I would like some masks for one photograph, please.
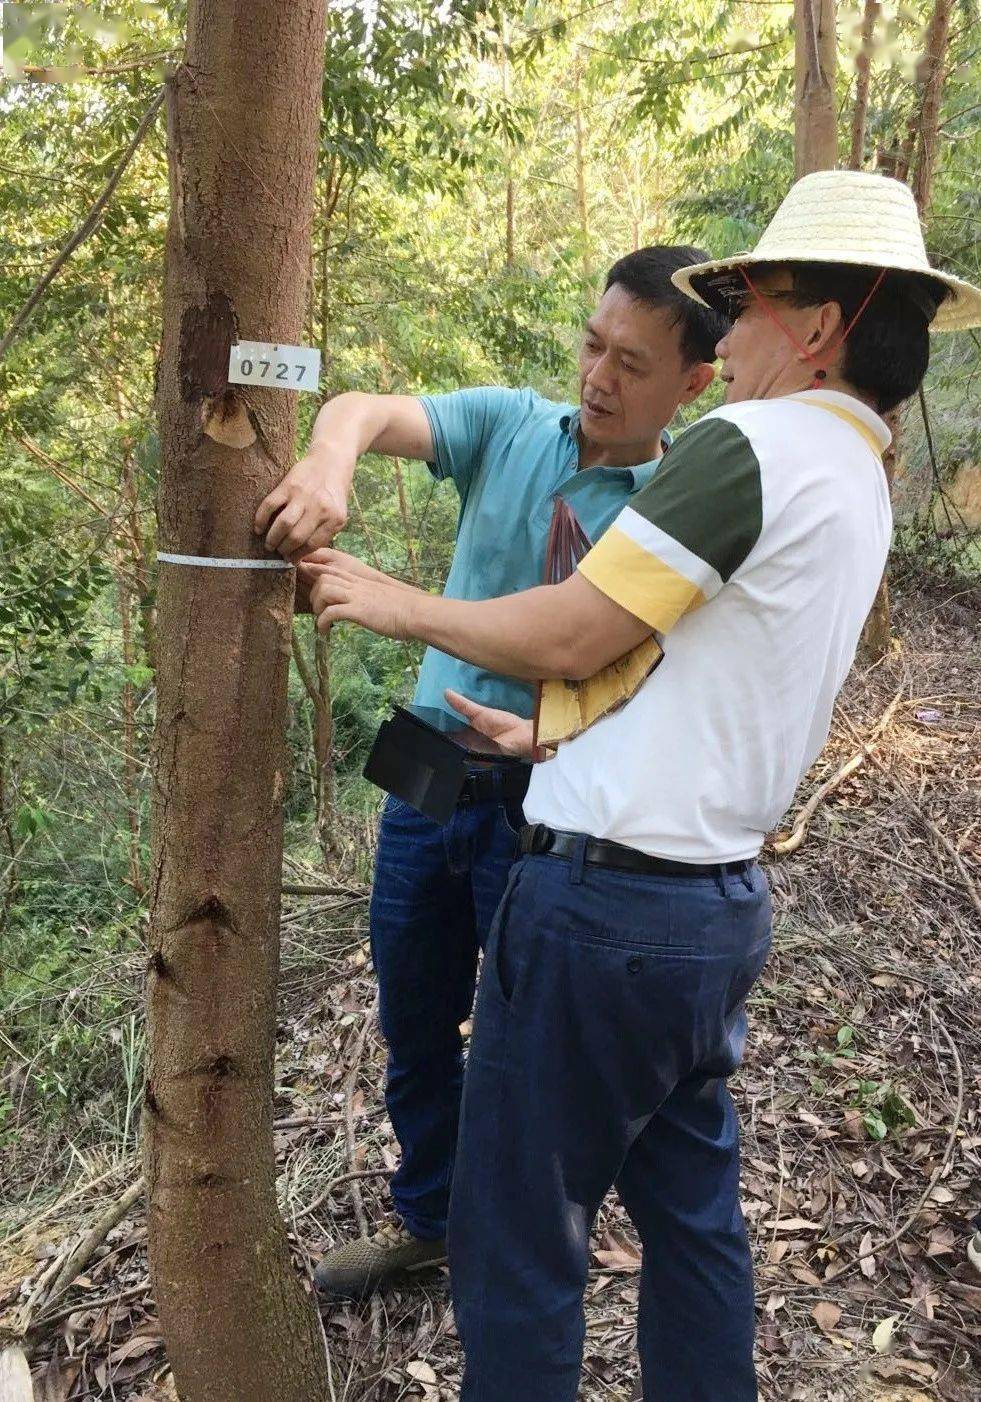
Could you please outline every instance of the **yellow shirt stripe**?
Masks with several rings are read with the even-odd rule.
[[[651,554],[613,524],[578,566],[579,572],[607,596],[658,632],[667,633],[682,615],[705,602],[705,595],[685,577]]]
[[[862,420],[840,405],[835,405],[813,398],[805,398],[792,394],[789,398],[793,398],[834,415],[851,426],[866,442],[877,458],[881,460],[883,456],[883,449],[881,444],[869,427]]]

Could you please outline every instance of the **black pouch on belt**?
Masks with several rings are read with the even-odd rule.
[[[395,705],[392,717],[381,724],[363,772],[365,778],[439,823],[448,821],[467,786],[469,773],[476,763],[502,763],[525,770],[528,766],[501,751],[492,741],[478,734],[461,719],[457,721],[447,714],[434,708]]]

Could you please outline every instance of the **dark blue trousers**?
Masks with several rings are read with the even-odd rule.
[[[646,1402],[755,1402],[757,1391],[753,1362],[754,1309],[750,1252],[739,1203],[738,1123],[725,1081],[741,1059],[746,1029],[744,999],[766,960],[770,939],[770,901],[765,879],[757,867],[713,879],[640,876],[582,864],[582,845],[576,858],[524,857],[515,865],[492,929],[482,970],[466,1082],[449,1224],[450,1273],[456,1319],[467,1359],[461,1402],[573,1402],[577,1394],[584,1337],[583,1296],[587,1278],[590,1228],[607,1190],[614,1184],[643,1242],[638,1339]]]
[[[386,1089],[386,1107],[403,1155],[390,1186],[393,1203],[409,1230],[422,1240],[444,1237],[457,1138],[463,1077],[462,1043],[459,1027],[472,1013],[479,948],[483,948],[517,851],[516,829],[523,821],[520,802],[485,802],[458,807],[448,824],[435,823],[398,799],[388,798],[381,820],[370,912],[371,949],[380,992],[380,1025],[389,1050]]]

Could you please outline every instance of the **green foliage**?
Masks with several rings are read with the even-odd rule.
[[[84,685],[89,684],[98,697],[98,683],[93,676],[93,605],[105,588],[110,573],[93,548],[84,554],[68,554],[52,525],[53,494],[42,485],[18,483],[14,473],[0,467],[0,727],[18,722],[27,727],[48,722],[52,708],[73,702]]]
[[[610,261],[645,242],[696,242],[722,255],[752,245],[793,176],[791,4],[570,4],[541,0],[520,5],[341,0],[329,7],[311,299],[305,337],[325,350],[324,393],[353,389],[415,393],[483,383],[528,384],[556,398],[576,397],[575,348],[584,310]],[[138,1023],[143,894],[148,867],[149,752],[153,721],[154,502],[160,458],[152,407],[169,194],[162,121],[143,144],[94,233],[60,272],[0,367],[0,1014],[8,1053],[47,1119],[71,1121],[77,1142],[132,1146],[140,1060]],[[185,5],[102,0],[97,4],[20,8],[27,27],[7,56],[16,62],[71,70],[60,84],[11,73],[0,95],[0,327],[6,327],[93,203],[160,85],[162,56],[180,55]],[[402,464],[404,507],[391,460],[365,459],[343,545],[384,568],[438,590],[449,566],[458,501],[419,464]],[[900,543],[920,559],[926,544],[953,560],[956,546],[924,525],[933,484],[981,455],[977,414],[978,341],[938,337],[927,388],[933,457],[917,405],[907,416]],[[373,733],[392,699],[409,697],[420,652],[339,627],[329,643],[339,809],[358,818],[377,802],[359,776]],[[928,241],[933,253],[969,279],[981,277],[976,149],[981,82],[969,23],[955,24]],[[918,100],[911,71],[930,5],[921,0],[889,15],[874,58],[865,162],[903,145]],[[312,851],[314,796],[310,701],[296,672],[290,675],[288,841]],[[902,1130],[903,1100],[889,1085],[854,1083],[869,1134]],[[854,18],[842,13],[840,100],[844,139],[851,100]],[[854,1030],[846,1025],[816,1065],[861,1064]],[[20,1116],[21,1090],[0,1093],[0,1145]],[[718,400],[718,389],[680,416],[685,423]],[[307,433],[318,403],[302,396],[302,431]],[[79,1133],[78,1102],[98,1107]]]
[[[898,1136],[915,1124],[916,1118],[912,1108],[890,1081],[881,1082],[866,1079],[856,1081],[853,1086],[852,1104],[862,1112],[862,1121],[867,1133],[875,1141],[882,1141],[890,1134]]]

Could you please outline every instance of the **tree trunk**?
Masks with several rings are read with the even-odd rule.
[[[132,592],[125,574],[125,563],[119,562],[117,566],[117,593],[121,627],[123,661],[125,674],[121,696],[123,723],[123,784],[129,833],[129,858],[128,881],[133,890],[140,896],[146,894],[142,874],[140,833],[140,800],[136,746],[135,691],[131,673],[136,661],[132,632]]]
[[[939,129],[939,117],[946,63],[953,0],[937,0],[925,37],[925,49],[918,68],[919,100],[917,115],[911,122],[907,150],[917,152],[911,183],[921,218],[925,216],[930,201]],[[891,634],[891,613],[887,572],[886,570],[864,628],[861,641],[862,656],[869,661],[877,661],[887,653]],[[885,417],[894,435],[885,463],[891,495],[895,463],[902,450],[900,416],[897,411]]]
[[[888,652],[891,636],[891,611],[888,564],[887,563],[869,614],[864,625],[859,647],[859,652],[863,661],[869,663],[881,660]],[[902,453],[902,433],[901,408],[897,407],[882,416],[892,435],[891,441],[883,456],[883,467],[890,499],[897,466]]]
[[[861,44],[855,60],[856,74],[856,88],[852,117],[849,168],[859,170],[863,164],[870,81],[872,47],[875,28],[881,8],[881,0],[865,0],[861,36]]]
[[[513,269],[515,262],[515,193],[513,177],[509,174],[506,185],[506,268]]]
[[[797,178],[815,171],[834,168],[837,163],[837,139],[835,91],[836,57],[835,0],[795,0],[795,174]]]
[[[292,577],[285,571],[164,566],[160,568],[148,1068],[144,1126],[151,1273],[164,1337],[182,1402],[322,1402],[330,1386],[322,1330],[312,1301],[291,1268],[288,1245],[276,1205],[272,1121],[286,687],[292,599]],[[262,555],[251,526],[255,508],[291,462],[297,417],[294,393],[227,384],[229,348],[236,336],[293,344],[300,338],[307,289],[324,44],[325,0],[190,0],[186,61],[168,81],[168,148],[171,188],[158,397],[162,463],[159,503],[161,546],[181,553],[234,558]]]
[[[594,293],[591,239],[585,169],[585,148],[581,100],[581,68],[578,59],[574,71],[574,121],[577,200],[582,248],[582,278],[584,298],[588,306],[592,303]]]
[[[508,270],[514,269],[515,261],[515,184],[513,176],[513,144],[509,135],[506,139],[505,258],[505,265]],[[511,90],[510,64],[507,47],[509,35],[506,15],[502,16],[501,25],[500,48],[502,98],[504,106],[510,108]]]
[[[312,706],[311,738],[314,766],[313,790],[317,838],[325,865],[336,852],[332,833],[335,807],[335,778],[333,756],[333,723],[330,666],[330,631],[322,635],[313,627],[314,662],[312,667],[305,653],[301,639],[294,626],[292,641],[292,653],[297,670]]]
[[[918,82],[922,86],[917,126],[916,157],[913,171],[912,188],[921,217],[925,216],[930,202],[939,128],[940,109],[946,65],[953,0],[937,0],[926,32],[925,49],[918,69]]]

